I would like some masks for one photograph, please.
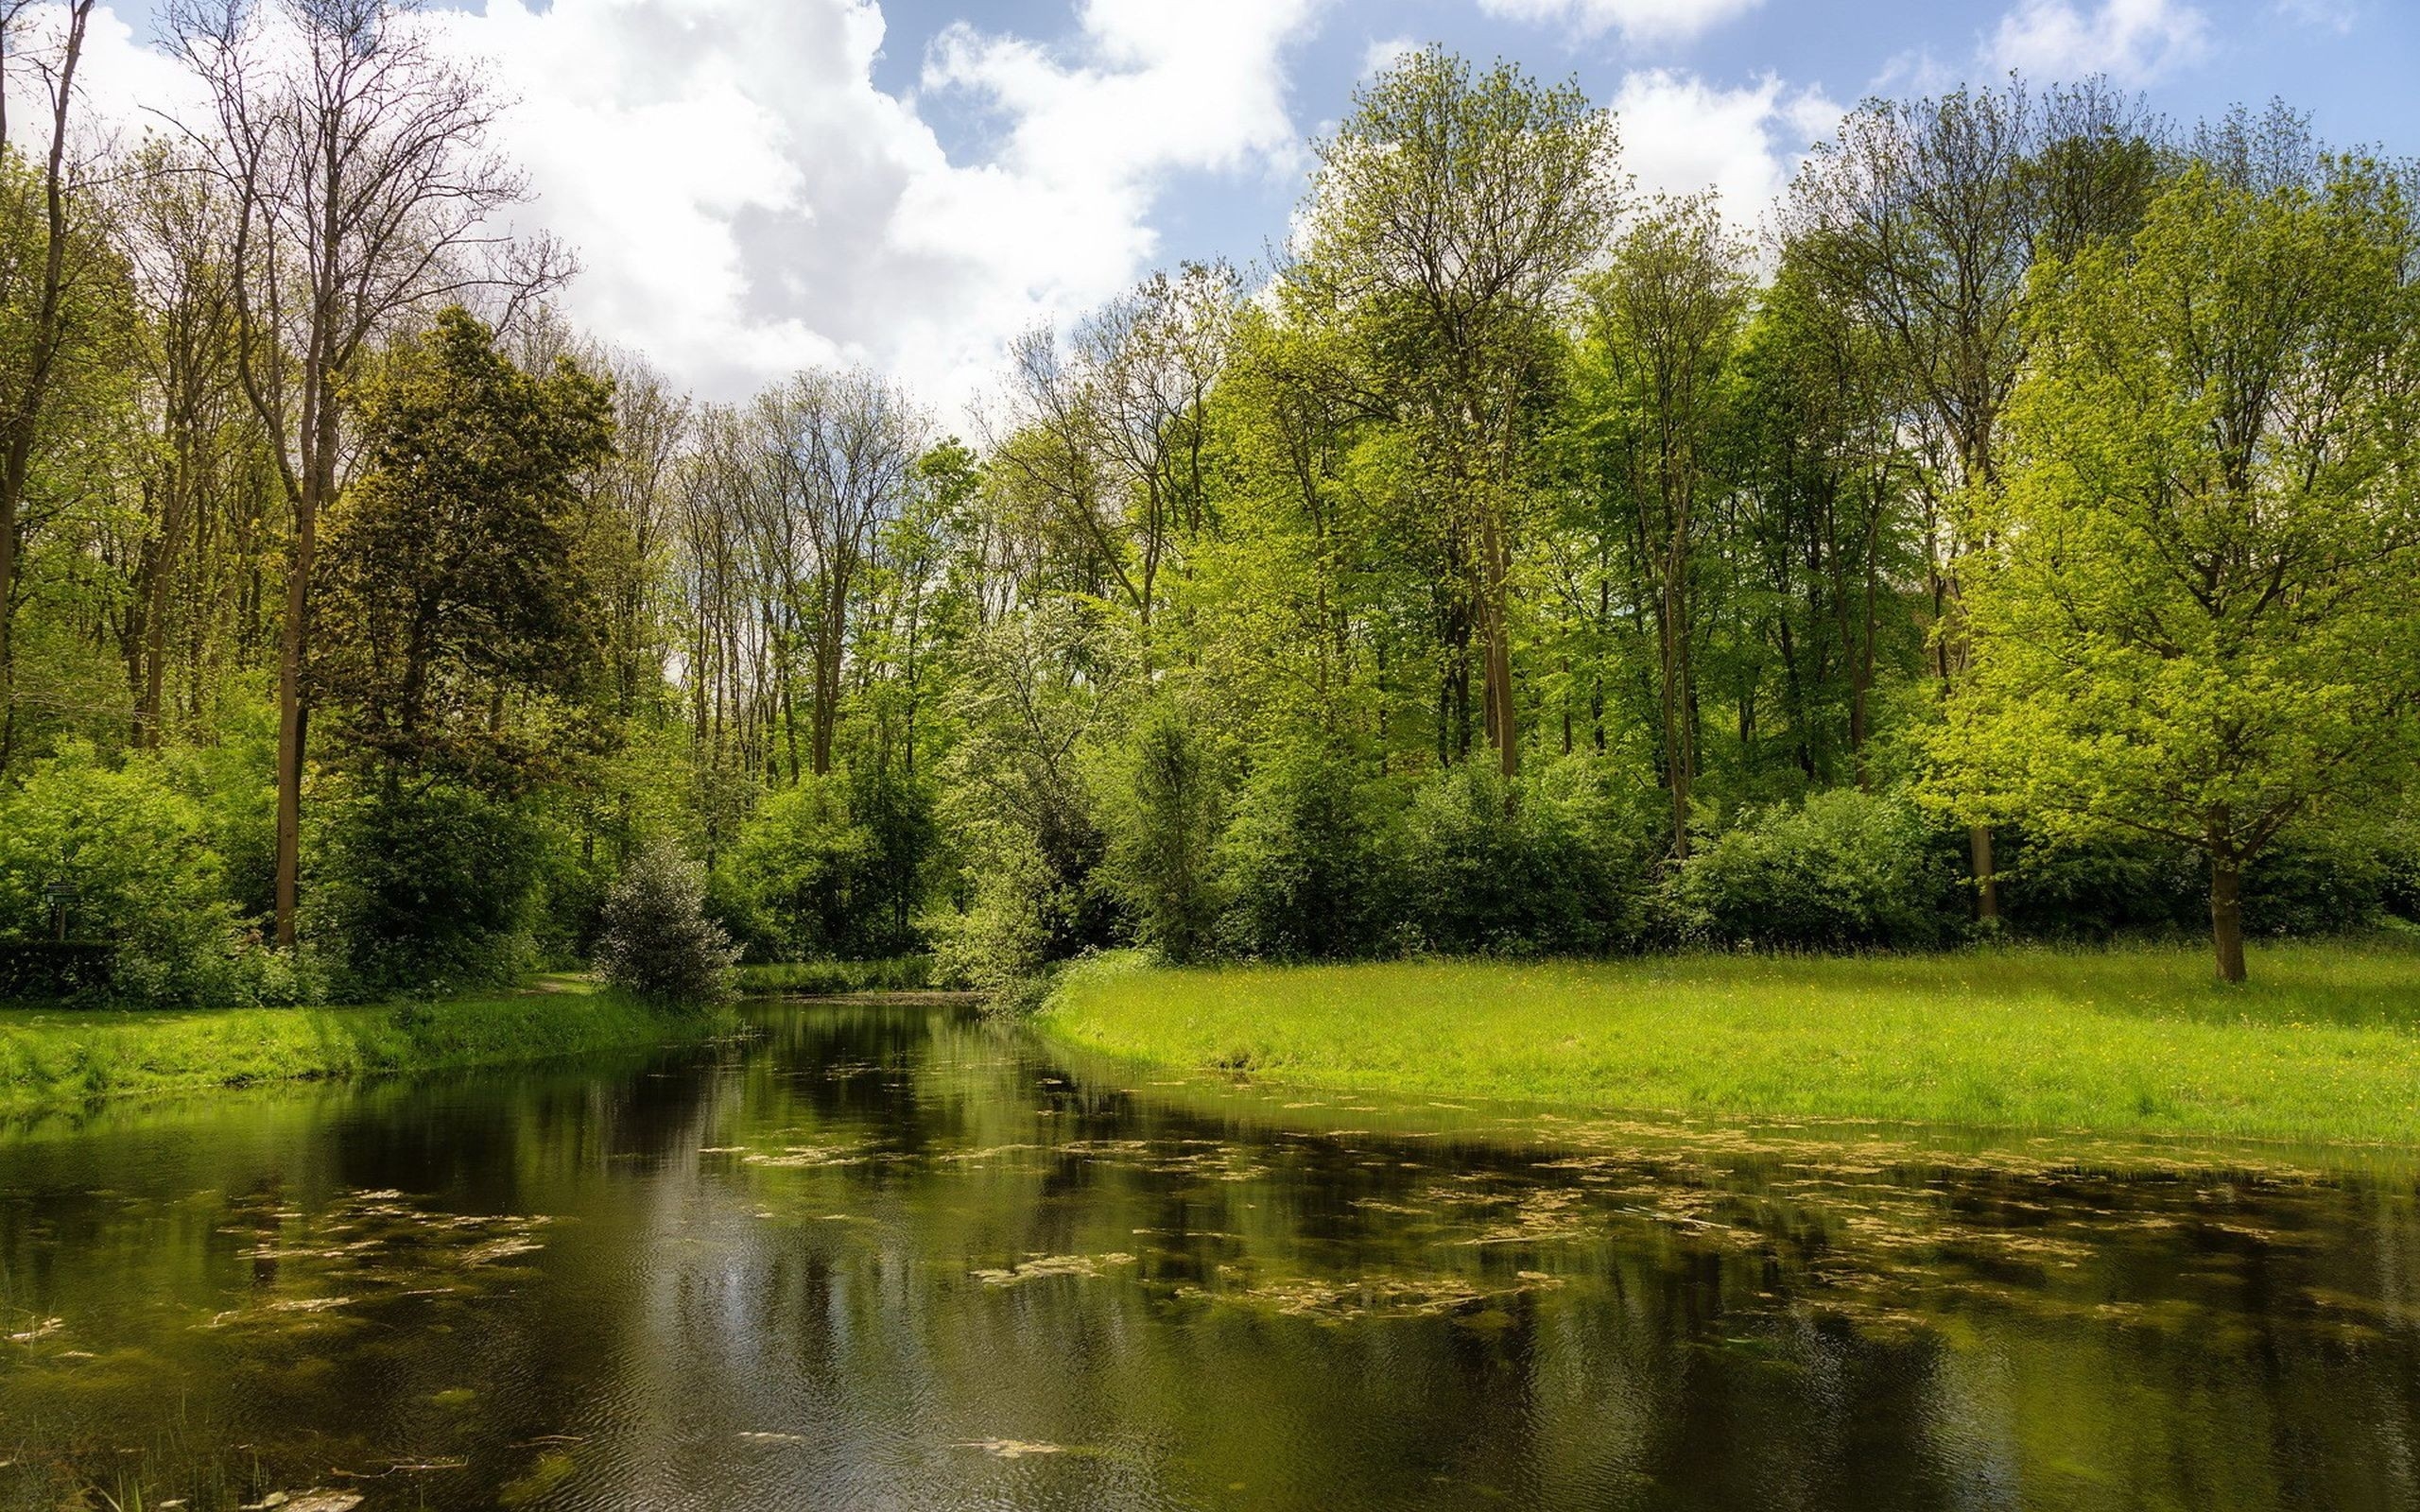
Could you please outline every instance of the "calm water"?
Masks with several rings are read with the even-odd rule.
[[[304,1506],[607,1508],[2408,1508],[2420,1503],[2420,1220],[2410,1176],[2308,1180],[2207,1169],[2104,1177],[1887,1145],[1571,1125],[1524,1154],[1466,1138],[1487,1112],[1148,1084],[1060,1066],[1030,1041],[942,1006],[768,1008],[755,1040],[645,1061],[359,1090],[304,1090],[104,1113],[0,1138],[0,1504],[228,1504],[321,1488]]]

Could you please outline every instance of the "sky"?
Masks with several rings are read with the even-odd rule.
[[[2420,0],[471,0],[432,19],[511,101],[498,141],[527,171],[536,198],[519,214],[570,244],[583,269],[561,301],[572,319],[706,398],[732,399],[808,364],[860,364],[896,374],[947,416],[993,382],[1006,340],[1037,322],[1065,324],[1157,267],[1219,256],[1250,266],[1282,239],[1305,187],[1312,139],[1334,129],[1356,86],[1401,48],[1430,42],[1580,84],[1618,114],[1626,166],[1645,191],[1719,189],[1728,214],[1752,228],[1803,155],[1857,99],[1995,80],[2015,66],[2037,81],[2104,73],[2182,123],[2277,95],[2311,112],[2324,138],[2420,154]],[[87,56],[94,115],[129,132],[190,108],[183,80],[154,43],[147,0],[103,0]]]

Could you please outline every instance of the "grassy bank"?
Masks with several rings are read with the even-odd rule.
[[[1605,1109],[2152,1135],[2420,1143],[2420,945],[2384,940],[2257,949],[2249,987],[2218,988],[2200,950],[2142,947],[2103,952],[1997,951],[1932,957],[1811,958],[1689,956],[1609,963],[1433,962],[1173,971],[1115,957],[1068,973],[1041,1015],[1045,1033],[1087,1049],[1171,1066],[1243,1070],[1272,1079],[1353,1089],[1545,1100]]]
[[[0,1112],[95,1097],[517,1062],[701,1038],[725,1022],[719,1017],[666,1015],[579,983],[556,980],[521,991],[437,1002],[363,1006],[144,1012],[44,1008],[0,1009]]]
[[[827,996],[864,992],[904,992],[927,990],[933,985],[934,958],[928,954],[913,954],[870,960],[787,962],[741,965],[737,970],[737,986],[744,994]]]

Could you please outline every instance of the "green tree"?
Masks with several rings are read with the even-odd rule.
[[[1672,855],[1688,855],[1691,782],[1698,767],[1692,589],[1703,520],[1719,487],[1712,457],[1723,403],[1723,382],[1749,307],[1745,250],[1726,232],[1711,198],[1660,201],[1615,244],[1610,268],[1591,285],[1591,355],[1596,361],[1612,477],[1638,575],[1651,587],[1649,612],[1655,627],[1656,685],[1665,782],[1672,803]]]
[[[565,361],[544,375],[525,373],[497,351],[489,328],[458,308],[444,312],[426,336],[400,345],[355,393],[368,453],[362,476],[331,514],[314,688],[333,705],[347,743],[401,769],[510,786],[561,748],[566,700],[597,670],[599,604],[580,563],[584,521],[578,479],[611,453],[611,387]]]
[[[1433,46],[1401,60],[1356,94],[1355,109],[1336,137],[1321,146],[1299,277],[1362,328],[1374,352],[1377,379],[1422,443],[1426,497],[1441,513],[1449,548],[1448,639],[1478,631],[1487,728],[1507,776],[1519,766],[1512,651],[1513,518],[1542,411],[1539,398],[1556,347],[1549,335],[1576,274],[1601,247],[1621,203],[1614,120],[1571,83],[1546,89],[1503,62],[1478,78],[1465,61]]]
[[[1938,794],[1973,819],[2021,814],[2054,838],[2113,829],[2181,842],[2206,856],[2218,976],[2244,979],[2240,884],[2243,867],[2286,829],[2408,777],[2420,738],[2420,456],[2413,436],[2420,352],[2413,216],[2392,177],[2369,163],[2342,162],[2325,186],[2254,191],[2197,167],[2157,200],[2131,245],[2099,244],[2036,273],[2026,315],[2032,362],[2011,402],[2007,486],[1989,522],[1996,546],[1974,559],[1969,594],[1975,653],[1936,747]]]

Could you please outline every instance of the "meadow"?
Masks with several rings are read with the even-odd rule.
[[[1414,961],[1322,966],[1162,969],[1132,954],[1104,957],[1066,971],[1043,1008],[1038,1024],[1057,1041],[1131,1059],[1312,1086],[1564,1103],[1601,1111],[2339,1143],[2420,1142],[2420,942],[2394,938],[2256,946],[2250,985],[2214,984],[2204,950],[2158,945],[2083,951],[1994,949],[1927,956],[1677,955],[1610,962]]]
[[[729,1022],[717,1012],[666,1013],[575,979],[557,977],[510,992],[369,1005],[178,1010],[0,1008],[0,1112],[122,1095],[513,1063],[704,1038]]]

